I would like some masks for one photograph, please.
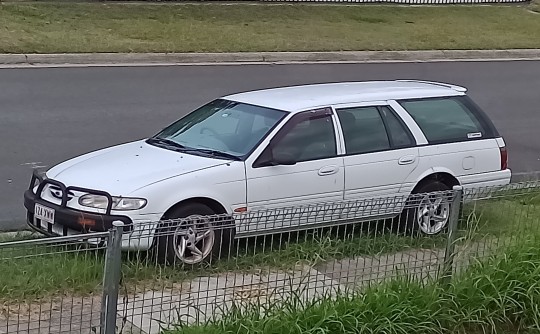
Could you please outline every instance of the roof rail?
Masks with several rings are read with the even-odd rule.
[[[428,84],[440,86],[448,88],[455,90],[459,92],[466,92],[467,88],[464,87],[451,84],[429,81],[421,80],[403,79],[401,80],[395,80],[398,82],[412,82]]]

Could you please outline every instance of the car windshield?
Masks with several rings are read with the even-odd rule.
[[[213,156],[225,158],[242,158],[251,152],[254,148],[281,119],[285,116],[287,112],[222,99],[218,99],[203,106],[192,112],[166,128],[148,141],[152,144],[180,151],[203,154],[209,154]]]

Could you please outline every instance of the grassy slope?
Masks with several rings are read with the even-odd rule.
[[[448,6],[426,7],[388,6],[272,5],[229,5],[211,4],[193,5],[163,4],[157,5],[135,4],[73,3],[69,4],[33,3],[1,3],[0,8],[0,52],[8,53],[89,52],[174,52],[287,51],[332,50],[401,50],[424,49],[485,49],[530,48],[540,47],[540,34],[532,33],[540,30],[540,16],[528,11],[526,6]]]

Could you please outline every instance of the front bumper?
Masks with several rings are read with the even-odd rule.
[[[40,177],[35,171],[29,188],[24,194],[24,205],[27,211],[27,223],[33,229],[39,232],[50,236],[61,235],[68,235],[95,232],[102,232],[107,231],[113,227],[113,222],[120,221],[124,224],[124,231],[128,232],[133,230],[133,223],[130,217],[119,215],[114,215],[110,213],[110,206],[105,214],[93,213],[74,209],[67,207],[67,194],[69,190],[83,191],[89,193],[94,193],[103,194],[103,192],[90,189],[86,189],[73,187],[67,187],[60,182]],[[41,198],[41,193],[44,187],[48,183],[53,184],[61,188],[63,194],[62,203],[59,205],[46,201]],[[36,203],[54,210],[54,224],[49,224],[35,218],[34,213]],[[40,182],[35,194],[33,191],[36,181]]]

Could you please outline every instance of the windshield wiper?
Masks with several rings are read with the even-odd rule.
[[[218,157],[225,158],[238,161],[241,160],[239,157],[232,154],[216,150],[209,149],[195,148],[188,148],[190,149],[185,149],[184,152],[198,152],[209,155],[214,157]]]
[[[184,150],[185,148],[186,147],[172,140],[164,138],[152,137],[153,138],[149,138],[148,141],[149,143],[160,144],[177,149]]]
[[[225,152],[209,149],[186,147],[172,140],[164,138],[153,137],[146,140],[152,144],[158,144],[166,146],[176,151],[184,153],[201,153],[207,155],[229,159],[238,161],[242,159],[237,156]]]

